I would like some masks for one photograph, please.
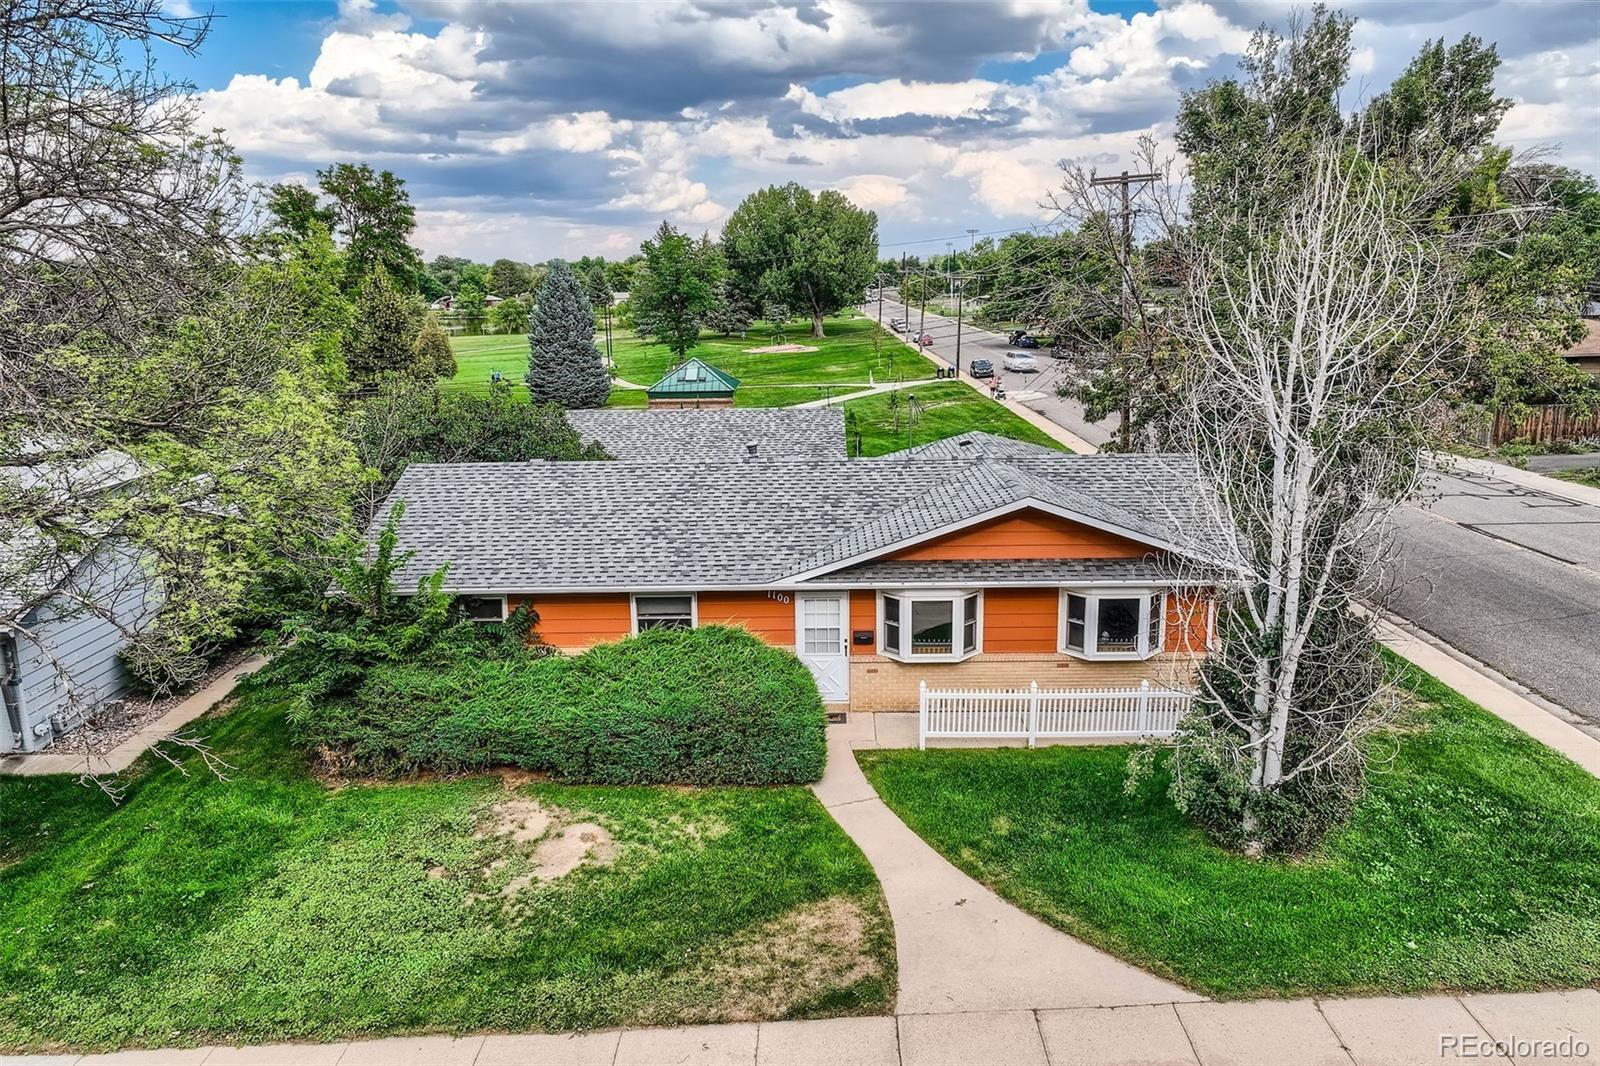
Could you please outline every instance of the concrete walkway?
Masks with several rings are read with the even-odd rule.
[[[887,808],[856,764],[850,731],[833,726],[829,733],[829,756],[824,778],[814,787],[819,799],[867,856],[882,885],[894,923],[900,984],[897,1009],[901,1014],[916,1014],[1195,1002],[1203,998],[1074,939],[1004,901],[944,859]]]
[[[184,726],[208,711],[231,692],[239,680],[260,669],[268,660],[261,656],[255,656],[222,673],[205,686],[176,704],[166,714],[150,722],[104,755],[90,755],[81,751],[74,752],[46,750],[38,753],[0,757],[0,774],[31,776],[55,774],[114,774],[124,770],[153,745],[174,735]]]

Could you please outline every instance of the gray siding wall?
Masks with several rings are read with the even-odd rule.
[[[116,655],[126,641],[124,629],[140,630],[153,616],[160,603],[133,554],[125,547],[108,547],[76,569],[72,581],[76,596],[58,595],[44,602],[25,619],[26,632],[16,633],[23,726],[20,749],[15,746],[9,724],[0,719],[0,750],[37,751],[78,725],[87,713],[124,693],[129,682]],[[80,607],[76,597],[86,598],[96,605],[95,611]]]

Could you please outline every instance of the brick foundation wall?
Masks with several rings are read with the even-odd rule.
[[[932,688],[1024,688],[1035,681],[1043,688],[1082,688],[1136,686],[1146,678],[1154,684],[1187,685],[1192,679],[1196,660],[1189,656],[1165,655],[1142,661],[1090,661],[1060,654],[981,654],[960,663],[904,663],[879,656],[857,656],[850,663],[850,709],[855,712],[879,712],[916,711],[919,703],[919,682],[926,681]]]

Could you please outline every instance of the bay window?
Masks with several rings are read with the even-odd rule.
[[[1060,642],[1063,651],[1083,658],[1142,659],[1162,652],[1165,605],[1165,595],[1159,590],[1064,590],[1062,596]]]
[[[881,593],[880,617],[882,621],[880,647],[885,656],[902,660],[958,661],[977,653],[980,647],[980,593],[963,590],[904,590]]]

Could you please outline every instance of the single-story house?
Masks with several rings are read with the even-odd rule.
[[[161,595],[136,549],[112,536],[63,550],[36,531],[23,531],[0,545],[0,695],[4,716],[0,724],[0,754],[33,752],[45,748],[80,725],[87,716],[124,693],[130,683],[118,654],[132,636],[151,623],[161,604]],[[68,509],[89,513],[97,502],[141,476],[137,463],[125,453],[107,450],[78,463],[51,462],[0,469],[0,476],[24,491],[48,494]]]
[[[795,652],[814,673],[826,703],[855,711],[915,710],[921,683],[945,688],[1108,687],[1183,683],[1208,645],[1212,621],[1205,582],[1175,562],[1207,558],[1190,461],[1173,455],[1069,455],[980,434],[874,459],[719,454],[647,460],[411,465],[393,491],[406,504],[399,528],[401,548],[413,554],[395,578],[403,590],[448,563],[445,589],[462,597],[474,617],[497,620],[524,603],[537,612],[540,639],[571,652],[655,627],[732,624]]]
[[[682,408],[731,407],[739,382],[737,378],[696,358],[692,358],[670,370],[661,378],[646,389],[649,408]]]

